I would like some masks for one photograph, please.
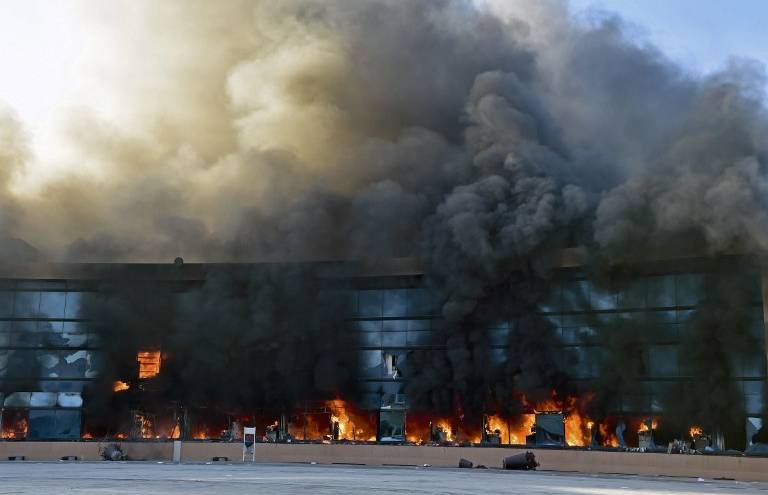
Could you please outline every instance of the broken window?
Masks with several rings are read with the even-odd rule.
[[[397,366],[398,356],[393,354],[388,353],[384,353],[384,359],[386,374],[393,379],[396,379],[400,377],[400,371]]]

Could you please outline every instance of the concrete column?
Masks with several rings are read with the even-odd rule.
[[[182,442],[176,439],[173,443],[173,462],[176,463],[180,463],[181,459],[181,452]]]

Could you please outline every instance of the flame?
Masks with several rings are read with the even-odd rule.
[[[594,422],[581,412],[592,397],[591,393],[580,398],[569,396],[563,399],[558,399],[556,392],[551,392],[552,399],[542,402],[536,403],[532,410],[535,412],[556,412],[564,414],[565,424],[565,441],[568,446],[586,446],[590,444],[592,439],[592,430],[594,426]],[[530,404],[524,396],[521,401],[530,408]]]
[[[145,439],[150,439],[155,437],[153,432],[154,430],[152,421],[147,417],[142,414],[136,414],[134,417],[134,426],[132,431],[132,435]]]
[[[691,437],[695,438],[703,435],[703,429],[700,427],[695,425],[690,428],[689,433]]]
[[[130,389],[130,385],[127,383],[123,381],[118,380],[113,383],[113,392],[121,392]]]
[[[619,442],[614,432],[609,429],[609,425],[606,423],[604,423],[599,425],[600,434],[603,440],[603,446],[608,447],[614,447],[614,448],[619,446]]]
[[[592,427],[588,425],[593,422],[584,417],[576,410],[574,410],[566,415],[565,420],[565,439],[568,446],[585,446],[591,444],[591,437]]]
[[[93,439],[93,435],[89,432],[86,432],[82,434],[81,438],[84,439]]]
[[[443,432],[439,437],[446,442],[482,442],[484,425],[486,434],[497,435],[501,444],[525,445],[535,426],[536,412],[556,412],[563,415],[566,446],[589,446],[598,433],[603,446],[617,447],[619,442],[613,431],[617,417],[598,422],[585,414],[591,395],[561,397],[553,391],[549,400],[534,402],[521,395],[515,397],[516,401],[525,406],[524,412],[516,415],[491,414],[484,416],[467,415],[466,419],[459,408],[455,415],[437,416],[407,412],[407,441],[419,444],[430,442],[434,438],[431,434],[437,429]],[[286,426],[290,435],[298,439],[331,441],[336,423],[339,441],[376,441],[377,425],[374,412],[360,410],[353,404],[337,398],[306,409],[304,414],[299,410],[288,416],[288,422]],[[157,418],[142,413],[137,415],[130,436],[138,438],[163,438],[176,439],[181,437],[181,428],[175,416],[173,420]],[[141,377],[153,376],[158,373],[162,358],[160,351],[143,351],[137,354]],[[206,422],[197,424],[190,436],[197,440],[212,438],[211,432],[218,432],[217,428]],[[275,421],[274,416],[267,415],[259,418],[248,416],[249,424],[264,425],[263,420]],[[131,387],[128,383],[120,381],[114,383],[116,392]],[[639,432],[647,429],[644,424],[639,424]],[[657,420],[653,420],[652,428],[657,428]],[[637,427],[637,423],[633,419],[632,426]],[[117,438],[127,437],[123,434]]]
[[[171,430],[169,437],[171,439],[179,439],[181,435],[181,429],[179,425],[180,424],[175,424]]]
[[[658,423],[656,419],[648,418],[643,418],[637,431],[639,433],[648,431],[648,427],[646,423],[650,420],[651,420],[651,429],[653,430],[657,429],[658,425]]]
[[[451,442],[454,441],[454,434],[451,426],[449,420],[444,419],[440,419],[436,421],[435,420],[434,424],[436,428],[440,429],[445,433],[447,442]]]
[[[152,378],[156,376],[160,373],[161,361],[161,354],[159,350],[155,351],[141,351],[137,353],[137,360],[139,364],[139,378],[142,379]]]
[[[331,441],[334,423],[338,423],[338,439],[356,441],[376,441],[376,417],[369,411],[364,411],[359,409],[351,403],[340,399],[324,401],[319,411],[316,407],[307,413],[297,410],[293,416],[294,420],[287,424],[288,433],[296,439],[311,440],[320,440]]]
[[[413,443],[422,444],[432,441],[431,436],[430,426],[436,430],[440,430],[445,433],[445,442],[454,442],[456,439],[456,433],[452,425],[458,422],[459,418],[443,417],[437,417],[413,413],[406,416],[406,440]],[[473,441],[480,442],[479,430],[476,437]]]
[[[325,405],[331,412],[331,429],[334,423],[338,423],[339,428],[338,440],[359,440],[376,441],[375,425],[367,418],[365,413],[356,409],[355,407],[340,399],[334,399],[336,400],[326,401]]]
[[[486,416],[486,423],[485,427],[487,433],[499,433],[500,443],[507,443],[510,433],[507,422],[504,418],[496,415]]]
[[[527,436],[531,434],[535,421],[535,414],[522,414],[508,422],[503,416],[495,415],[490,415],[486,417],[486,429],[490,432],[500,432],[500,444],[525,445]],[[476,443],[480,441],[479,437],[472,440]]]
[[[0,436],[4,439],[21,439],[26,438],[28,430],[28,422],[26,418],[20,418],[15,421],[6,423],[3,424],[3,429]]]

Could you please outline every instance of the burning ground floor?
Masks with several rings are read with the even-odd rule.
[[[176,405],[135,408],[109,418],[80,415],[80,411],[34,408],[5,408],[0,411],[0,424],[3,440],[42,440],[51,438],[110,441],[174,440],[242,442],[247,428],[255,428],[255,441],[269,443],[366,443],[456,446],[520,446],[566,448],[572,447],[624,450],[686,452],[723,450],[723,438],[716,432],[707,432],[693,424],[684,433],[662,428],[663,416],[613,415],[596,422],[584,412],[588,401],[572,398],[562,401],[554,399],[531,405],[527,411],[512,415],[465,412],[453,415],[442,415],[409,409],[402,404],[387,405],[377,410],[364,410],[342,399],[305,403],[303,407],[284,412],[259,410],[248,413],[228,413],[211,408],[187,408]]]

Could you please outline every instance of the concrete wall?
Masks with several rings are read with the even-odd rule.
[[[583,472],[588,473],[610,473],[717,478],[730,478],[746,481],[768,481],[768,458],[728,456],[680,455],[639,453],[533,449],[542,470]],[[504,457],[524,452],[524,449],[495,448],[320,444],[256,444],[256,462],[315,463],[323,464],[418,465],[428,464],[435,467],[456,467],[460,458],[468,459],[477,465],[482,464],[491,468],[500,468]],[[105,444],[97,442],[0,442],[0,460],[5,460],[8,456],[23,455],[29,460],[59,460],[62,456],[75,455],[82,460],[100,460],[99,451]],[[214,457],[228,457],[230,461],[241,462],[243,445],[236,443],[183,442],[181,446],[181,462],[208,462]],[[119,442],[131,460],[160,460],[170,462],[173,457],[173,442]]]
[[[39,461],[47,461],[58,460],[65,456],[77,456],[79,460],[85,460],[90,461],[101,460],[100,450],[110,442],[35,442],[29,441],[19,442],[8,441],[0,443],[0,460],[6,460],[11,456],[25,456],[26,460]],[[173,445],[169,442],[118,442],[130,460],[170,460],[172,456]]]

